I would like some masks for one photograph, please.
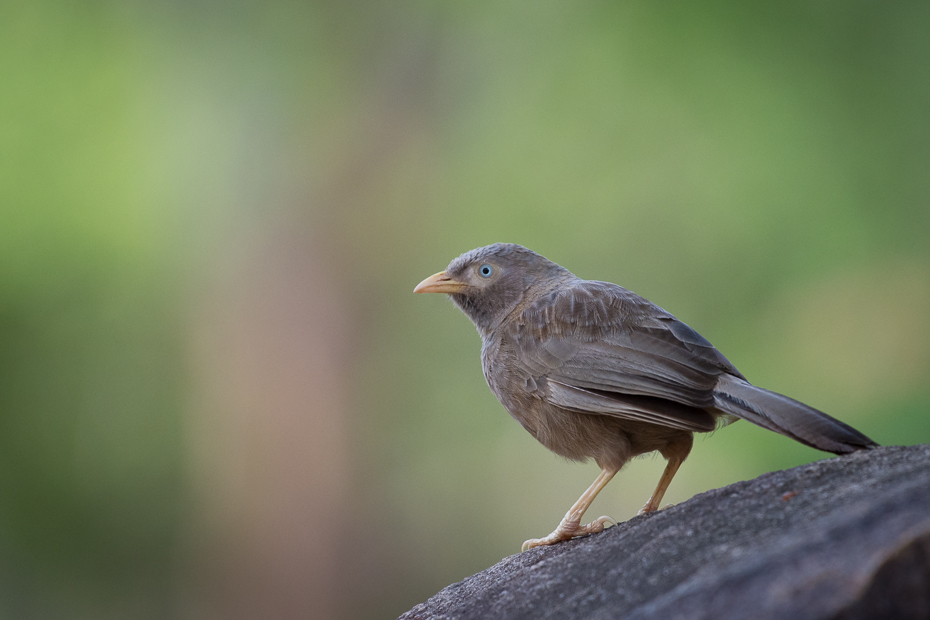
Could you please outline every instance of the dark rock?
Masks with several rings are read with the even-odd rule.
[[[824,460],[703,493],[679,505],[625,522],[600,534],[510,556],[494,566],[445,589],[400,617],[404,619],[616,619],[675,619],[782,618],[801,619],[930,618],[930,445],[889,447]]]

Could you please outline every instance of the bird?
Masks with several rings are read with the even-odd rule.
[[[874,448],[878,445],[856,429],[816,409],[781,394],[752,385],[709,341],[664,309],[618,285],[607,282],[585,280],[528,248],[513,243],[497,243],[462,253],[445,270],[428,277],[416,286],[413,293],[444,293],[471,320],[482,338],[481,362],[487,384],[508,413],[547,449],[572,461],[594,460],[601,472],[549,536],[525,541],[523,550],[600,532],[616,522],[606,515],[582,526],[581,519],[595,497],[631,458],[657,451],[668,461],[659,482],[640,514],[655,512],[673,478],[692,448],[694,433],[706,433],[737,420],[745,420],[819,450],[839,454]]]

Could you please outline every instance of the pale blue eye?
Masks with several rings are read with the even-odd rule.
[[[486,278],[491,276],[493,272],[492,265],[484,264],[479,268],[479,272],[481,276]]]

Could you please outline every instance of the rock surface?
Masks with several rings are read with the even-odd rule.
[[[706,619],[782,618],[801,619],[930,618],[930,445],[887,447],[824,460],[703,493],[681,504],[625,522],[602,533],[510,556],[491,568],[448,587],[400,617],[405,620],[502,618],[515,619]]]

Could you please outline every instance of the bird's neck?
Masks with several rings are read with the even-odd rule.
[[[480,300],[470,296],[458,294],[449,295],[453,302],[474,324],[482,338],[486,339],[492,334],[503,318],[508,315],[511,308],[519,302],[519,298],[512,300],[505,300],[495,299],[493,303],[489,303],[485,300]]]
[[[466,295],[452,294],[450,298],[474,324],[483,340],[488,340],[500,326],[521,313],[530,304],[553,289],[562,285],[569,280],[578,278],[569,272],[565,271],[563,277],[542,279],[530,283],[529,287],[514,295],[506,297],[496,296],[491,299],[477,299]]]

